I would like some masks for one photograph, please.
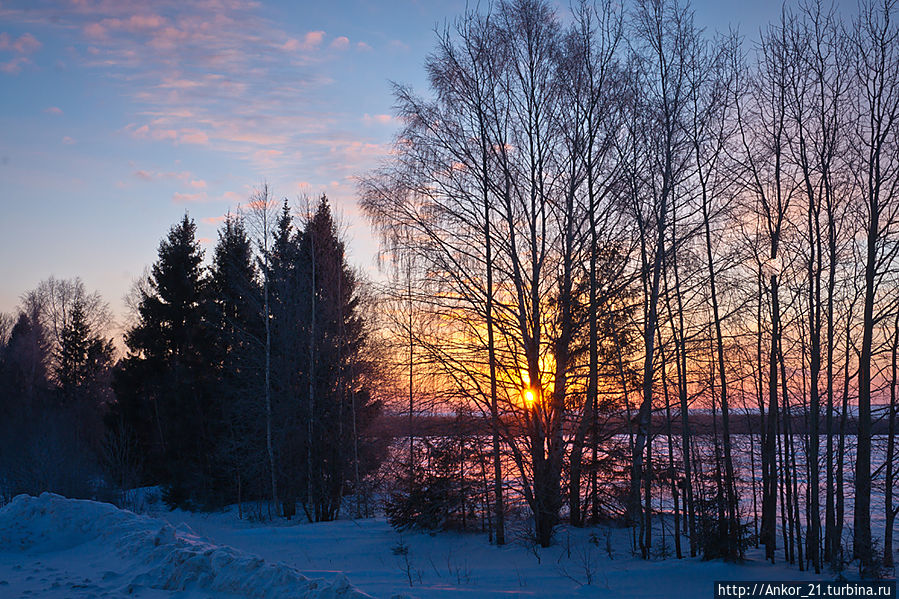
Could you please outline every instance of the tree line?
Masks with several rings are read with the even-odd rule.
[[[7,430],[2,476],[5,491],[36,493],[47,489],[78,496],[96,496],[96,480],[104,477],[123,492],[140,485],[160,484],[169,505],[202,508],[264,500],[268,515],[294,516],[298,506],[309,521],[336,519],[346,494],[362,494],[364,476],[377,467],[386,448],[366,432],[382,406],[372,395],[373,365],[368,339],[370,326],[361,311],[367,300],[360,279],[346,261],[343,242],[324,195],[297,217],[286,201],[279,207],[265,185],[250,201],[245,211],[226,215],[207,266],[194,221],[185,215],[159,244],[157,260],[129,295],[133,315],[124,335],[126,354],[115,362],[112,341],[102,336],[110,324],[109,308],[96,294],[88,295],[80,281],[48,281],[24,296],[21,313],[2,341],[3,408]],[[68,486],[46,467],[51,460],[75,480]],[[33,449],[47,457],[22,460]],[[84,463],[72,463],[74,454]]]
[[[751,46],[735,33],[710,35],[695,24],[692,8],[675,0],[579,1],[562,15],[543,0],[507,0],[467,12],[443,30],[426,62],[428,95],[395,86],[397,113],[403,124],[390,157],[362,183],[362,208],[379,235],[393,274],[383,291],[394,305],[388,323],[397,367],[406,369],[407,413],[428,409],[475,410],[489,426],[491,484],[482,487],[497,542],[505,542],[504,515],[520,497],[533,517],[535,540],[546,547],[563,516],[576,527],[615,514],[634,525],[634,549],[647,558],[657,551],[653,531],[672,531],[676,554],[704,555],[739,560],[749,544],[762,544],[769,560],[782,559],[819,572],[826,564],[838,570],[854,558],[867,575],[893,563],[896,473],[899,205],[899,34],[894,0],[866,0],[851,19],[815,0],[786,7]],[[871,530],[872,488],[884,494],[881,552]],[[408,478],[416,480],[414,453],[430,451],[410,430]],[[736,414],[750,434],[734,434]],[[436,395],[442,408],[425,407]]]

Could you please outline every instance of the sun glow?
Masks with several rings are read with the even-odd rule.
[[[522,395],[525,404],[529,409],[533,405],[536,398],[535,394],[533,390],[528,388],[524,390]]]

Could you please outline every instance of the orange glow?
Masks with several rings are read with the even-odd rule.
[[[526,407],[530,408],[533,404],[536,398],[533,390],[529,389],[525,389],[523,392],[523,399],[525,403]]]

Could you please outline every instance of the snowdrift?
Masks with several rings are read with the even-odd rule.
[[[339,573],[333,581],[307,578],[286,564],[269,562],[230,547],[215,545],[201,538],[184,525],[174,528],[163,521],[116,508],[112,505],[93,501],[69,499],[45,492],[39,497],[20,495],[0,510],[0,552],[38,554],[64,551],[88,544],[98,544],[112,550],[122,562],[124,570],[119,591],[129,594],[140,587],[172,591],[194,590],[266,599],[361,599],[370,597],[352,587],[344,575]]]

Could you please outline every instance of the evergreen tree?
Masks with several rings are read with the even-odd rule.
[[[116,389],[125,421],[131,425],[145,448],[150,474],[168,486],[170,502],[179,504],[191,499],[207,502],[213,497],[213,473],[214,441],[211,421],[214,369],[210,361],[211,341],[205,321],[208,283],[202,267],[203,253],[195,236],[196,224],[186,214],[159,245],[157,262],[152,267],[146,291],[142,292],[138,309],[140,321],[124,335],[129,352],[116,376]]]
[[[259,358],[263,325],[259,284],[252,246],[242,218],[229,215],[219,233],[209,277],[210,300],[209,331],[212,338],[213,362],[217,372],[214,412],[208,416],[210,431],[215,440],[217,474],[222,478],[221,485],[229,487],[229,496],[236,492],[239,501],[248,494],[260,494],[265,488],[246,488],[246,481],[264,481],[260,467],[264,459],[263,435],[258,400],[262,386],[260,362]]]
[[[111,340],[102,338],[92,330],[87,320],[83,306],[79,300],[73,305],[68,322],[61,331],[56,374],[57,387],[61,400],[67,404],[82,399],[90,399],[99,404],[107,400],[108,376],[112,366],[114,351]]]
[[[297,235],[288,203],[284,199],[270,245],[266,247],[260,242],[260,264],[268,284],[270,324],[271,394],[273,420],[272,431],[273,453],[275,457],[275,472],[283,516],[293,517],[301,486],[302,469],[306,438],[302,425],[299,392],[300,329],[297,296]]]
[[[18,408],[18,403],[32,403],[40,399],[49,387],[47,367],[50,358],[46,333],[36,313],[27,313],[22,311],[11,331],[9,339],[0,358],[0,392],[5,396],[3,402],[7,410]]]
[[[308,445],[305,502],[307,517],[312,520],[331,520],[337,516],[343,494],[354,481],[357,468],[367,446],[360,446],[358,436],[380,409],[361,381],[366,365],[361,355],[365,340],[363,321],[361,317],[356,276],[346,263],[344,243],[340,241],[327,198],[322,196],[314,213],[307,221],[299,239],[299,271],[306,359],[302,369],[306,426]]]

